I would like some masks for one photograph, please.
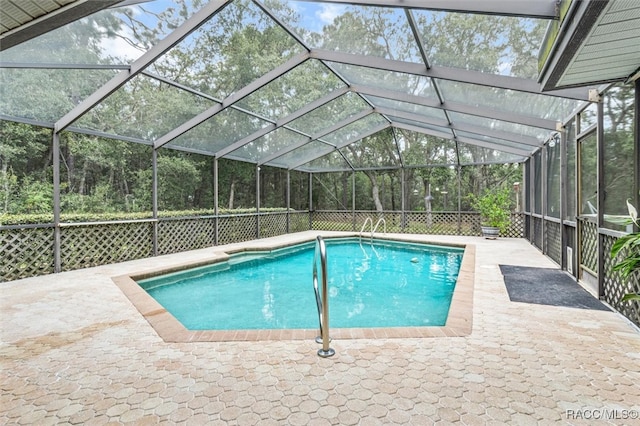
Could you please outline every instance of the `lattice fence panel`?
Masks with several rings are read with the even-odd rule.
[[[501,236],[509,238],[523,238],[524,236],[525,215],[522,213],[512,213],[510,216],[510,224],[507,228],[504,233],[501,233]]]
[[[578,223],[581,231],[581,242],[580,246],[581,260],[581,265],[587,268],[596,274],[598,270],[597,250],[598,246],[598,240],[597,225],[591,221],[580,219]]]
[[[1,282],[42,275],[54,272],[54,232],[52,227],[39,227],[35,228],[11,229],[0,230],[0,247],[2,255],[0,259],[0,278]]]
[[[439,213],[413,212],[406,214],[406,226],[404,230],[405,233],[416,234],[451,235],[458,235],[458,213]],[[477,235],[479,231],[479,223],[477,232],[473,230],[475,223],[465,223],[461,222],[461,227],[467,235],[473,232],[473,235]]]
[[[354,214],[349,211],[317,211],[312,214],[313,222],[313,229],[322,230],[359,232],[368,217],[373,220],[374,225],[381,216],[386,220],[387,232],[418,234],[449,235],[477,236],[481,235],[480,224],[480,217],[477,213],[469,212],[458,213],[454,212],[434,212],[430,214],[423,212],[406,212],[403,219],[401,212],[385,212],[381,214],[374,211],[361,211],[355,212],[355,228],[354,224]],[[521,238],[524,234],[524,214],[518,213],[511,216],[512,223],[502,236],[507,237]],[[377,232],[382,232],[382,225],[379,225]]]
[[[258,238],[257,237],[257,215],[245,215],[241,216],[225,216],[219,218],[218,227],[218,244],[221,245],[246,241]]]
[[[342,231],[353,231],[354,225],[354,218],[352,212],[348,211],[317,211],[312,213],[312,229],[315,230]],[[364,223],[366,216],[361,219],[356,216],[356,223]]]
[[[215,242],[215,219],[211,218],[182,218],[184,219],[160,220],[158,224],[158,254],[168,254],[203,248],[213,246]]]
[[[290,232],[294,233],[295,232],[299,232],[311,230],[311,220],[310,213],[304,212],[289,213],[289,226]]]
[[[640,303],[632,301],[621,302],[621,298],[628,293],[636,293],[640,294],[640,273],[636,273],[625,280],[618,271],[613,271],[613,267],[620,259],[612,259],[609,254],[612,246],[616,240],[615,236],[601,235],[603,239],[604,261],[604,275],[603,279],[604,293],[604,300],[637,325],[640,326]],[[629,253],[622,253],[623,257]]]
[[[62,270],[66,271],[148,257],[153,255],[152,239],[153,233],[153,225],[149,222],[134,222],[128,223],[92,224],[61,228],[61,252]]]
[[[533,238],[532,243],[538,248],[542,250],[543,248],[543,219],[536,217],[532,217],[533,225]]]
[[[272,237],[275,236],[282,235],[287,233],[287,216],[283,212],[278,214],[270,214],[260,215],[260,238]]]
[[[480,220],[480,215],[476,213],[470,212],[462,212],[460,215],[460,231],[459,235],[466,236],[477,236],[481,235]]]
[[[561,237],[561,224],[556,222],[546,221],[545,224],[545,253],[553,260],[560,265],[562,264],[562,250],[561,246],[562,242]]]

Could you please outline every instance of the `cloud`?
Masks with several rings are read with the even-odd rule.
[[[141,56],[144,52],[134,47],[121,38],[105,38],[101,40],[100,46],[105,56],[109,56],[121,59],[126,64],[130,63]]]
[[[320,19],[323,23],[328,24],[332,23],[336,17],[342,14],[345,10],[345,6],[338,5],[332,4],[326,4],[321,7],[321,9],[315,12],[316,17]]]

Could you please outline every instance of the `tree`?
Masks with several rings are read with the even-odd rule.
[[[41,207],[35,208],[30,200],[27,206],[19,201],[28,198],[32,200],[36,198],[43,200],[47,197],[51,198],[51,194],[37,193],[46,189],[42,186],[33,186],[33,182],[50,180],[48,167],[51,162],[47,156],[51,139],[51,130],[29,125],[5,121],[0,121],[0,177],[0,204],[3,213],[24,213],[35,210],[39,211]],[[39,207],[43,204],[38,202]]]

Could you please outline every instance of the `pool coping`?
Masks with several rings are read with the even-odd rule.
[[[234,244],[211,247],[216,250],[206,260],[178,263],[148,270],[117,276],[111,278],[133,305],[165,342],[212,342],[235,341],[289,340],[299,340],[314,339],[318,334],[318,329],[235,330],[188,330],[171,314],[135,281],[167,273],[174,272],[227,260],[231,254],[249,251],[270,251],[300,243],[313,242],[315,238],[309,239],[308,235],[296,241],[289,239],[284,242],[255,240],[248,244]],[[426,244],[464,248],[464,252],[446,323],[442,326],[371,328],[329,328],[332,339],[426,338],[439,337],[461,337],[471,334],[473,319],[473,295],[475,279],[475,261],[476,249],[475,245],[437,242],[396,234],[392,236],[386,235],[376,235],[375,239],[385,239]],[[322,236],[326,239],[358,237],[358,233],[344,233],[343,235]]]

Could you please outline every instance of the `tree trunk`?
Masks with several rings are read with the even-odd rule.
[[[8,207],[10,195],[10,189],[8,171],[7,162],[3,160],[2,164],[2,168],[0,172],[0,176],[2,177],[3,187],[3,198],[4,196],[3,205],[3,211],[5,214],[8,210]]]
[[[373,184],[372,187],[372,195],[373,199],[376,209],[376,211],[380,213],[383,212],[383,206],[380,200],[379,193],[379,188],[377,184]]]
[[[384,209],[380,199],[379,192],[379,188],[376,177],[373,173],[369,172],[365,172],[371,183],[372,187],[372,196],[377,212],[381,213]]]
[[[85,192],[86,178],[88,171],[88,162],[86,159],[83,165],[81,178],[79,184],[78,190],[78,194],[82,195],[86,195]]]
[[[348,197],[349,192],[349,174],[345,172],[343,172],[342,174],[341,172],[342,192],[342,202],[343,206],[346,206],[350,204]]]
[[[235,181],[236,180],[232,180],[230,188],[229,200],[228,205],[228,209],[233,209],[234,203],[235,182]]]
[[[433,223],[431,207],[431,202],[432,198],[430,190],[430,185],[427,180],[423,180],[424,189],[425,195],[424,199],[426,215],[426,224],[429,229]]]

